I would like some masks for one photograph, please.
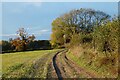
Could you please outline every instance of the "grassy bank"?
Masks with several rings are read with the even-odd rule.
[[[106,54],[95,51],[92,49],[85,47],[87,48],[84,48],[80,46],[79,47],[75,47],[69,50],[68,54],[67,52],[67,57],[77,64],[79,66],[86,69],[87,70],[92,73],[97,74],[95,75],[99,77],[96,78],[107,78],[105,77],[110,78],[114,78],[118,77],[118,57],[117,53],[112,53],[112,54],[111,56],[108,52],[107,54],[108,54],[106,58]]]

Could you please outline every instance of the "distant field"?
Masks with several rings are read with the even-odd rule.
[[[21,52],[12,53],[0,54],[0,57],[2,54],[2,77],[8,78],[21,77],[19,78],[24,77],[40,77],[44,78],[46,76],[47,72],[47,70],[46,70],[48,65],[46,64],[49,63],[51,61],[51,57],[53,57],[53,55],[59,50],[43,50],[39,51],[35,51]],[[40,73],[42,75],[37,75]],[[36,72],[35,70],[37,70],[37,74]]]

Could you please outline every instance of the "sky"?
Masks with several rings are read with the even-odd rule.
[[[2,35],[0,32],[0,39],[7,40],[9,40],[9,38],[13,38],[17,37],[16,32],[18,29],[22,27],[25,28],[29,35],[35,34],[37,40],[49,40],[50,38],[50,34],[53,32],[51,31],[52,27],[51,24],[53,20],[60,16],[61,15],[68,12],[73,9],[87,8],[91,8],[93,9],[102,11],[112,16],[113,18],[113,16],[118,14],[118,3],[116,2],[2,2],[2,6],[1,5],[0,7],[2,7],[2,12],[2,16],[0,14],[0,18],[2,17],[2,19],[0,21],[3,24],[1,25],[0,25],[2,28]]]

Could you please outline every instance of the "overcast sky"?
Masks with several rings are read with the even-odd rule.
[[[9,40],[10,37],[15,38],[16,31],[21,27],[24,27],[27,31],[30,34],[34,34],[36,37],[36,39],[50,39],[51,29],[52,28],[51,24],[54,19],[63,14],[70,11],[70,10],[74,9],[87,8],[91,8],[96,10],[100,10],[112,16],[117,15],[118,13],[118,3],[116,2],[3,2],[2,5],[2,20],[0,20],[1,23],[2,21],[2,34],[0,34],[1,35],[3,40]]]

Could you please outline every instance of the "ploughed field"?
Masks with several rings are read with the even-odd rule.
[[[84,68],[77,65],[76,62],[73,61],[72,58],[71,59],[68,53],[67,55],[68,50],[64,49],[56,49],[54,50],[45,50],[35,51],[21,52],[1,54],[0,55],[2,55],[2,78],[41,78],[50,79],[56,78],[60,79],[65,78],[96,78],[100,77],[100,76],[85,69]]]

